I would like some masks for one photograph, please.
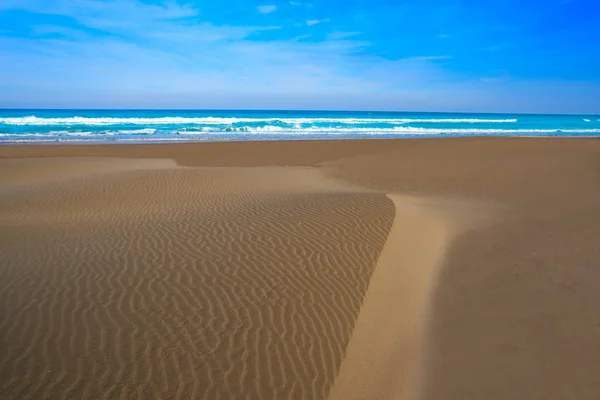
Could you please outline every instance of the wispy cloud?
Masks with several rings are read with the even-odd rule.
[[[446,60],[454,58],[453,56],[449,55],[437,55],[435,56],[417,56],[405,58],[404,60],[427,61]]]
[[[67,38],[75,39],[79,39],[87,37],[87,36],[83,31],[67,27],[55,25],[43,24],[45,25],[34,25],[30,27],[32,35],[37,36],[43,37],[48,36],[57,36]]]
[[[295,41],[303,40],[309,38],[313,36],[312,34],[303,34],[305,35],[300,35],[293,38],[292,40]]]
[[[268,41],[256,41],[249,39],[252,35],[279,28],[275,26],[219,26],[199,20],[200,12],[194,8],[173,2],[166,2],[151,6],[135,0],[79,1],[56,0],[52,7],[43,1],[25,0],[20,3],[8,0],[2,5],[69,17],[83,28],[99,29],[109,35],[98,35],[88,31],[40,23],[29,28],[35,37],[0,37],[0,53],[8,53],[8,59],[0,68],[0,86],[11,81],[34,90],[51,82],[60,90],[104,90],[103,87],[120,87],[134,94],[156,89],[169,93],[180,93],[192,90],[203,92],[274,92],[284,90],[298,93],[317,92],[326,88],[360,87],[366,85],[342,70],[356,48],[364,45],[358,42],[304,41],[308,36],[298,37],[294,40],[273,39]],[[43,74],[35,74],[34,68],[39,65],[45,65]]]
[[[56,0],[52,2],[37,0],[6,0],[3,6],[44,14],[65,16],[73,19],[81,26],[138,42],[145,39],[176,42],[174,48],[185,47],[187,43],[214,42],[228,40],[241,40],[257,33],[279,29],[279,26],[240,26],[216,25],[210,22],[199,20],[200,11],[191,5],[168,0],[158,4],[147,4],[137,0]],[[48,34],[53,33],[74,37],[82,33],[68,28],[45,25],[32,27],[33,32],[37,34]],[[161,42],[153,44],[157,47]]]
[[[589,52],[591,38],[582,35],[577,42],[568,36],[569,50],[591,61],[577,71],[577,65],[555,63],[540,52],[523,64],[535,66],[547,61],[554,68],[537,68],[542,76],[530,77],[518,75],[516,63],[509,63],[483,50],[495,50],[493,44],[508,45],[517,54],[527,27],[521,18],[502,18],[506,26],[495,26],[493,21],[468,15],[468,21],[480,23],[482,35],[472,35],[469,41],[454,41],[450,56],[441,39],[466,37],[463,27],[441,12],[434,20],[411,21],[415,13],[406,12],[401,28],[389,27],[384,36],[378,28],[382,22],[400,15],[385,7],[357,6],[352,15],[315,3],[307,16],[309,1],[274,2],[263,0],[266,4],[240,0],[240,8],[223,9],[213,0],[0,0],[0,10],[15,9],[23,11],[23,18],[15,21],[10,13],[0,12],[0,77],[0,105],[34,104],[47,106],[234,107],[272,108],[277,107],[415,109],[444,109],[499,110],[517,103],[522,110],[542,111],[551,99],[572,109],[588,104],[600,104],[597,61]],[[505,68],[516,75],[489,73],[490,64],[498,68]],[[565,72],[565,80],[558,84],[549,74]],[[415,7],[421,7],[419,0],[406,0]],[[472,63],[470,57],[481,57],[481,63]],[[563,44],[553,42],[559,55]],[[258,13],[272,13],[267,18]]]
[[[322,23],[330,22],[330,19],[328,18],[324,18],[326,19],[316,20],[318,19],[308,20],[306,21],[306,25],[309,26],[313,26]]]
[[[277,6],[275,5],[262,5],[257,7],[258,12],[262,14],[266,14],[274,12],[277,8]]]
[[[165,20],[183,18],[197,16],[200,10],[190,4],[180,4],[175,1],[164,1],[158,4],[148,4],[135,0],[108,0],[104,1],[92,0],[56,0],[52,1],[38,0],[3,0],[0,4],[0,9],[20,9],[38,13],[61,15],[66,15],[87,19],[112,16],[118,19],[123,18],[121,17],[157,20]]]
[[[331,40],[336,40],[343,39],[354,36],[358,35],[362,32],[348,32],[338,31],[336,32],[332,32],[328,34],[328,39]]]
[[[104,1],[90,0],[56,0],[51,2],[42,0],[3,0],[2,5],[7,8],[14,8],[40,14],[65,16],[71,18],[82,26],[113,34],[137,36],[144,36],[148,33],[163,31],[170,31],[184,29],[186,25],[190,26],[195,25],[186,21],[199,15],[199,10],[188,4],[180,4],[173,1],[165,1],[159,4],[148,4],[135,0],[108,0]]]

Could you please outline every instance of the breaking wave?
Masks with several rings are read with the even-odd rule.
[[[451,129],[408,127],[378,128],[318,128],[314,127],[306,128],[284,128],[276,126],[265,126],[261,127],[219,128],[204,127],[193,129],[184,129],[169,131],[161,131],[157,133],[157,129],[150,129],[106,131],[64,131],[66,130],[43,132],[13,133],[0,133],[0,137],[11,138],[35,137],[42,138],[65,137],[94,137],[101,138],[107,136],[120,136],[126,138],[132,136],[142,136],[146,137],[157,136],[167,138],[180,135],[187,136],[207,137],[214,136],[267,136],[271,135],[290,136],[311,136],[320,135],[324,137],[333,135],[356,136],[368,136],[441,135],[524,135],[565,134],[600,134],[600,129],[467,129]]]
[[[205,111],[183,110],[175,111],[141,110],[0,110],[0,143],[47,141],[117,141],[238,140],[274,140],[344,138],[463,136],[600,136],[600,127],[597,123],[598,116],[582,115],[577,116],[559,115],[416,113],[283,111]]]

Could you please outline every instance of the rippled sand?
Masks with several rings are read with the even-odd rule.
[[[345,186],[326,182],[316,170],[299,168],[218,169],[169,167],[169,161],[76,159],[20,160],[3,162],[3,171],[24,175],[10,183],[7,178],[0,202],[4,249],[1,255],[2,342],[1,385],[2,398],[147,398],[325,398],[336,375],[374,267],[394,218],[394,205],[385,195],[357,191]],[[36,178],[28,183],[27,173]]]
[[[470,400],[492,399],[595,400],[600,399],[600,283],[598,266],[600,258],[600,141],[592,139],[469,139],[269,142],[86,146],[0,146],[0,399],[192,398]]]

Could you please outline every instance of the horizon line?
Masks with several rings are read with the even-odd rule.
[[[381,110],[362,110],[308,109],[238,109],[216,108],[106,108],[102,107],[96,108],[48,108],[44,107],[38,108],[4,108],[0,107],[0,112],[3,111],[166,111],[207,112],[215,111],[220,112],[232,111],[241,112],[314,112],[325,113],[329,112],[336,113],[351,113],[355,112],[364,113],[388,113],[411,114],[461,114],[484,115],[526,115],[549,116],[562,116],[566,115],[573,116],[600,116],[600,113],[544,113],[522,112],[486,112],[464,111],[431,111]]]

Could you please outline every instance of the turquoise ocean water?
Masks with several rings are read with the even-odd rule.
[[[276,111],[221,111],[159,110],[0,110],[0,143],[59,142],[74,142],[187,141],[326,139],[331,138],[382,138],[480,136],[600,136],[600,115],[546,115],[380,112]]]

